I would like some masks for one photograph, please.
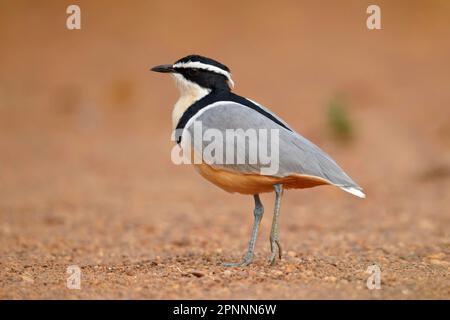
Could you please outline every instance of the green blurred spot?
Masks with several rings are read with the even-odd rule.
[[[335,139],[340,141],[347,142],[353,139],[353,135],[354,131],[353,125],[348,114],[347,102],[344,96],[340,95],[337,95],[331,99],[328,104],[328,116],[328,124],[330,128],[332,134]]]

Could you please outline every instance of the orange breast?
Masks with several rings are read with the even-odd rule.
[[[295,188],[309,188],[321,185],[330,184],[329,182],[318,177],[296,174],[281,178],[277,177],[254,174],[244,174],[211,167],[210,165],[203,163],[201,164],[196,164],[195,166],[197,170],[204,178],[226,191],[233,193],[235,192],[243,194],[255,194],[267,192],[272,192],[274,184],[282,183],[284,187],[288,189]]]

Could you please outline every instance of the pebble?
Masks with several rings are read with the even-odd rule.
[[[279,276],[283,275],[283,272],[279,270],[272,270],[271,273],[272,275]]]
[[[192,271],[191,274],[198,278],[206,276],[205,275],[205,274],[199,271]]]
[[[441,260],[445,258],[445,253],[439,252],[441,253],[435,253],[427,256],[428,259],[435,260]]]
[[[285,267],[285,271],[289,273],[295,271],[297,269],[296,266],[292,265],[288,265]]]
[[[34,283],[34,279],[30,276],[26,275],[21,275],[21,277],[24,282],[33,283]]]
[[[226,277],[230,277],[232,274],[233,273],[229,270],[225,270],[223,273],[224,276]]]
[[[431,259],[430,262],[431,264],[445,266],[450,264],[449,262],[442,260],[435,259]]]
[[[306,276],[311,277],[315,274],[310,270],[306,270],[304,273]]]

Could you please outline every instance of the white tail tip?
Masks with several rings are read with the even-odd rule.
[[[366,195],[360,190],[356,188],[352,187],[341,187],[341,189],[358,197],[362,198],[366,198]]]

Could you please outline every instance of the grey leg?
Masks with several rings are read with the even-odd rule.
[[[248,251],[244,257],[243,262],[231,263],[224,263],[224,266],[232,267],[241,266],[247,266],[252,262],[254,254],[254,249],[257,236],[259,227],[264,212],[264,208],[257,193],[254,197],[255,202],[254,215],[254,222]]]
[[[278,226],[278,220],[279,212],[281,204],[281,200],[283,192],[283,184],[275,184],[274,187],[276,195],[275,205],[272,225],[270,237],[271,251],[271,255],[269,259],[270,264],[273,265],[275,264],[277,250],[278,248],[278,255],[281,260],[282,254],[282,250],[281,245],[279,241]]]

